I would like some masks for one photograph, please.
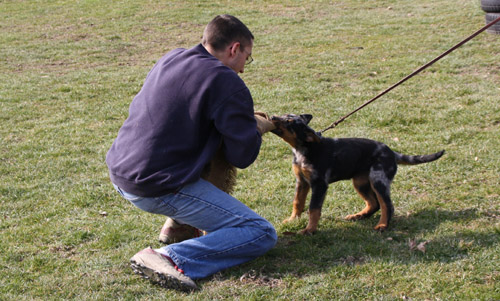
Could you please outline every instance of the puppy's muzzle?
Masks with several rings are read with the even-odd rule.
[[[271,130],[271,132],[279,136],[283,135],[283,130],[281,129],[282,123],[282,121],[280,117],[276,116],[272,116],[271,119],[271,121],[275,127],[275,129]]]

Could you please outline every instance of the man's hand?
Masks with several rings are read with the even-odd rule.
[[[255,118],[257,122],[257,129],[261,135],[262,135],[276,128],[272,122],[271,122],[269,117],[266,113],[257,111],[254,114]]]

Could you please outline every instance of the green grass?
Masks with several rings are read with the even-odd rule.
[[[0,1],[0,300],[44,299],[225,299],[234,300],[291,299],[463,299],[500,300],[500,71],[498,35],[484,33],[325,134],[340,137],[366,137],[382,141],[396,150],[413,155],[446,149],[446,156],[434,163],[411,167],[401,167],[392,188],[396,214],[390,230],[380,234],[372,230],[379,216],[360,222],[345,222],[342,217],[361,209],[363,204],[348,181],[330,185],[318,233],[311,237],[288,236],[283,233],[303,229],[307,218],[285,225],[280,222],[290,214],[294,188],[290,148],[273,134],[265,136],[260,156],[250,168],[240,171],[235,196],[272,222],[280,235],[278,245],[263,257],[197,282],[203,290],[192,294],[167,291],[133,275],[127,260],[137,251],[149,245],[157,246],[156,237],[164,218],[139,211],[118,196],[109,182],[104,157],[128,112],[128,106],[155,61],[172,48],[197,45],[204,27],[216,14],[231,13],[243,20],[256,35],[252,63],[242,76],[253,94],[257,109],[273,114],[308,113],[315,115],[310,125],[318,131],[485,25],[479,1],[424,0],[258,1]],[[409,248],[409,241],[427,242],[425,253]]]

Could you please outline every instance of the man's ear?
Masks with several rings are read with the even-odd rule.
[[[237,55],[239,50],[241,46],[240,42],[235,42],[230,46],[229,51],[230,49],[230,57],[233,57]]]
[[[308,124],[313,117],[311,114],[301,114],[300,117],[304,120],[305,124]]]

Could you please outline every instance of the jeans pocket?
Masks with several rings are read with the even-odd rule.
[[[164,215],[172,217],[177,213],[177,209],[170,205],[164,198],[160,197],[153,197],[149,198],[147,197],[143,197],[133,200],[129,200],[133,205],[142,210],[151,213]]]
[[[162,196],[164,197],[155,198],[157,205],[155,212],[156,213],[172,217],[176,215],[178,210],[170,202],[169,203],[170,199],[168,196]]]

